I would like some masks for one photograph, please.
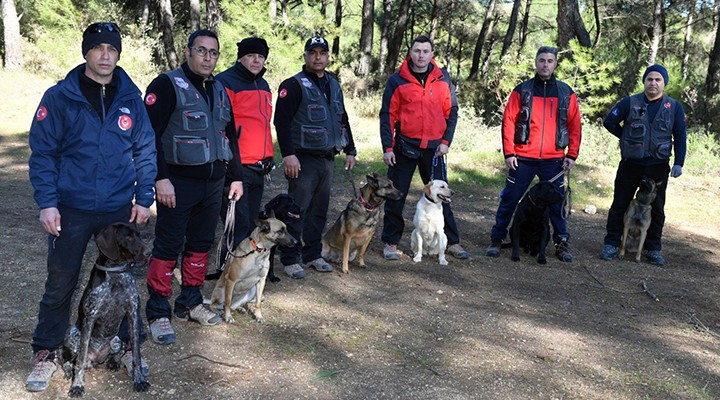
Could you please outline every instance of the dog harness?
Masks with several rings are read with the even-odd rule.
[[[358,197],[358,201],[369,211],[374,211],[378,209],[378,206],[373,206],[368,203],[364,198],[362,195],[362,193],[360,193]]]

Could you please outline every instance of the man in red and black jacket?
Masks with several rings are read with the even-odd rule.
[[[412,42],[410,53],[397,72],[388,78],[380,112],[380,132],[384,155],[383,160],[388,167],[388,177],[403,194],[399,200],[386,200],[382,238],[384,244],[383,254],[386,260],[399,260],[397,246],[404,229],[403,209],[414,171],[418,168],[423,184],[435,179],[447,180],[443,156],[448,153],[457,122],[457,101],[448,71],[438,67],[433,60],[432,41],[426,36],[419,36]],[[470,254],[460,246],[459,232],[449,204],[443,203],[445,226],[444,230],[448,240],[447,253],[459,259],[468,259]]]
[[[515,208],[530,184],[536,176],[542,181],[551,181],[564,196],[564,171],[569,171],[573,166],[578,155],[581,139],[581,119],[576,95],[568,85],[556,79],[554,73],[557,63],[557,48],[543,46],[538,49],[535,59],[536,77],[518,85],[511,94],[503,115],[502,138],[505,163],[509,170],[505,186],[496,215],[496,222],[491,231],[491,243],[485,255],[498,258],[500,246],[507,233]],[[566,222],[562,215],[562,204],[553,204],[550,208],[550,218],[553,229],[553,241],[556,247],[556,255],[561,261],[571,262],[573,258],[568,245],[569,235]]]
[[[272,171],[274,151],[271,133],[272,95],[269,85],[263,77],[266,71],[264,65],[269,53],[269,47],[264,39],[256,37],[248,37],[238,42],[237,63],[216,76],[216,79],[224,85],[231,101],[236,130],[238,134],[238,145],[242,162],[243,196],[239,199],[235,209],[234,247],[249,235],[255,227],[254,221],[258,216],[263,195],[265,175]],[[224,195],[221,216],[224,220],[228,202]],[[225,192],[229,192],[230,180],[226,179]]]

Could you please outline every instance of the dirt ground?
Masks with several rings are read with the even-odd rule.
[[[151,368],[149,394],[134,394],[127,374],[100,368],[88,373],[85,398],[100,399],[152,398],[157,399],[605,399],[720,399],[720,295],[718,230],[692,231],[692,222],[666,226],[664,243],[665,269],[629,261],[604,262],[597,258],[604,233],[606,209],[594,215],[575,212],[570,220],[575,261],[565,265],[552,256],[545,267],[526,256],[514,264],[505,248],[498,260],[482,256],[497,204],[493,191],[470,185],[457,194],[453,205],[466,248],[474,255],[468,262],[449,258],[450,265],[442,268],[432,258],[415,265],[406,254],[399,262],[383,261],[378,232],[369,252],[367,269],[361,270],[351,263],[351,274],[308,272],[305,279],[293,280],[282,275],[282,281],[268,286],[264,307],[265,325],[258,324],[248,315],[237,315],[237,324],[205,327],[180,321],[174,324],[179,342],[167,348],[147,342],[142,351]],[[0,213],[2,220],[0,302],[0,399],[50,399],[66,397],[70,384],[57,373],[46,393],[30,394],[23,387],[32,364],[30,342],[45,278],[46,237],[37,221],[37,212],[27,174],[27,137],[3,138],[0,149]],[[347,182],[338,173],[329,220],[333,221],[353,194]],[[405,214],[408,227],[399,248],[408,254],[412,214],[417,193],[411,194]],[[82,286],[97,251],[91,244],[83,269]],[[141,296],[145,297],[145,264],[135,271]],[[278,177],[267,196],[285,188]],[[143,228],[148,241],[152,236],[151,225]],[[719,218],[715,215],[697,215],[698,219]],[[213,286],[206,284],[204,292],[208,297]]]

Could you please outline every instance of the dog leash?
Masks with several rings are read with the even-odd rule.
[[[354,173],[352,169],[347,169],[346,172],[347,179],[350,181],[353,189],[353,193],[355,198],[358,198],[358,194],[354,181]]]
[[[234,256],[232,249],[234,240],[235,218],[235,211],[236,201],[234,197],[229,200],[225,221],[225,225],[223,235],[224,240],[220,240],[216,252],[216,271],[224,271],[224,260],[221,260],[223,246],[226,246],[229,254]]]
[[[434,173],[436,168],[438,164],[438,159],[442,159],[441,174],[441,179],[447,182],[447,154],[444,155],[439,157],[437,155],[437,150],[434,156],[433,155],[431,172],[430,181],[434,180]]]
[[[572,206],[572,192],[570,186],[570,170],[563,168],[564,169],[548,181],[548,182],[552,183],[560,177],[563,176],[563,182],[562,186],[564,187],[564,198],[563,203],[561,209],[561,216],[563,220],[567,220],[571,214]]]

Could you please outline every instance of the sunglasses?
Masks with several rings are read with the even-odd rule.
[[[120,28],[115,23],[111,22],[98,22],[90,25],[85,29],[84,35],[90,33],[112,32],[116,32],[119,34],[121,34]]]

